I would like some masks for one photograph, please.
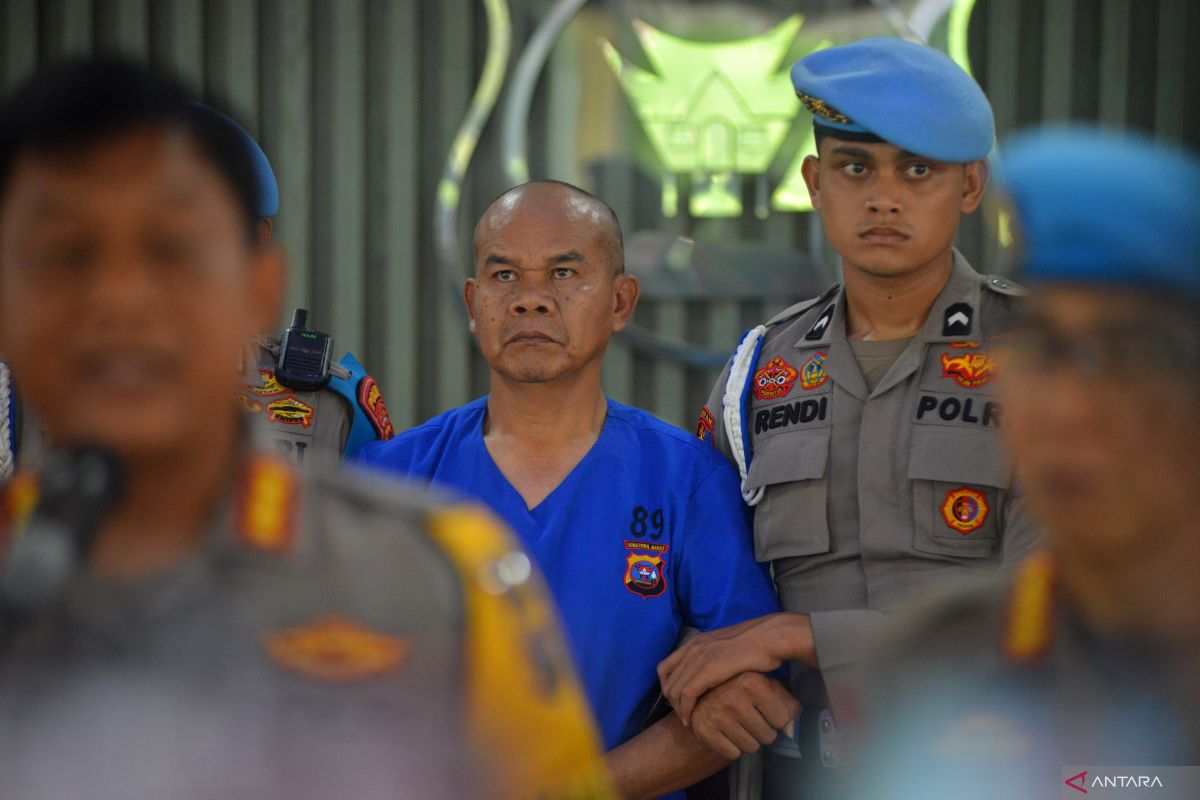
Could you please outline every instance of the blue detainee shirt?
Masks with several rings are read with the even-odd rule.
[[[597,442],[559,486],[532,511],[496,466],[483,441],[486,397],[443,414],[386,442],[368,443],[353,459],[369,469],[396,472],[454,489],[484,502],[507,521],[539,564],[556,599],[572,651],[608,750],[638,734],[658,693],[656,665],[673,650],[685,625],[706,631],[780,610],[768,570],[754,560],[749,514],[741,498],[736,473],[721,455],[697,438],[642,411],[608,400],[607,416]]]

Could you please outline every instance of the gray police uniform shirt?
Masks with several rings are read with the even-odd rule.
[[[835,713],[848,668],[860,657],[866,627],[876,614],[903,605],[954,574],[990,570],[1032,546],[1036,533],[1012,484],[1012,470],[1000,446],[1002,411],[996,398],[989,340],[1008,325],[1022,291],[1005,280],[981,276],[954,250],[952,272],[923,326],[875,387],[869,391],[846,334],[846,298],[839,285],[773,319],[754,369],[753,387],[747,398],[745,430],[752,454],[743,489],[764,491],[753,515],[756,558],[771,565],[784,610],[809,613],[823,679],[809,671],[793,669],[794,690],[805,704],[826,707],[825,688],[833,699]],[[701,417],[714,420],[712,441],[728,458],[733,456],[722,413],[728,367],[715,386]]]
[[[61,604],[32,620],[0,628],[0,793],[9,798],[108,797],[396,797],[398,785],[413,796],[460,797],[470,794],[471,756],[464,744],[464,611],[459,576],[427,532],[431,501],[393,486],[368,485],[334,477],[304,477],[271,459],[294,476],[289,488],[267,487],[263,496],[240,507],[236,499],[246,487],[235,482],[207,529],[201,552],[162,577],[133,581],[103,580],[85,575],[70,587]],[[271,516],[286,504],[295,516],[294,534],[247,542],[237,516],[258,514],[270,533]],[[277,490],[300,499],[276,507]]]
[[[330,390],[301,391],[282,386],[275,378],[275,357],[263,347],[256,347],[257,365],[245,377],[244,385],[239,387],[238,401],[253,419],[252,432],[257,442],[269,445],[290,461],[303,467],[333,470],[340,465],[352,423],[353,411],[343,397]]]
[[[862,668],[861,713],[870,736],[855,761],[861,768],[846,797],[920,798],[974,796],[1034,798],[1076,796],[1063,782],[1089,768],[1089,784],[1108,765],[1184,765],[1200,763],[1200,683],[1192,653],[1175,652],[1143,633],[1115,637],[1090,628],[1044,567],[1053,557],[1042,552],[985,580],[949,586],[895,616],[873,636]],[[1148,796],[1183,799],[1195,797],[1195,782],[1148,791]],[[1139,767],[1133,774],[1153,776],[1152,767]]]

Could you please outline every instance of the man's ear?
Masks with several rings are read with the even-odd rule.
[[[273,332],[278,329],[286,289],[287,263],[283,251],[278,247],[270,245],[263,247],[255,247],[251,256],[251,300],[253,304],[252,312],[254,316],[255,333]]]
[[[821,205],[819,179],[819,172],[820,162],[818,157],[810,155],[805,158],[802,164],[801,173],[809,193],[814,210],[821,211]]]
[[[961,207],[961,213],[966,214],[973,213],[980,205],[990,178],[990,166],[986,159],[979,159],[964,166],[964,186]]]
[[[637,279],[630,275],[622,274],[615,277],[614,281],[613,302],[614,319],[613,328],[614,332],[620,331],[625,327],[635,310],[640,294],[640,285]]]
[[[469,278],[464,282],[463,294],[463,298],[468,318],[468,328],[471,333],[476,333],[476,322],[473,313],[473,308],[472,304],[474,292],[476,288],[476,282],[474,278]]]

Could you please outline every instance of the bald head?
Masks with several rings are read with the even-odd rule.
[[[476,265],[480,264],[480,251],[481,241],[519,217],[526,216],[541,220],[553,226],[567,225],[579,231],[590,230],[607,253],[614,275],[624,273],[623,235],[616,214],[606,203],[593,195],[569,183],[553,180],[536,180],[514,187],[504,192],[489,205],[477,222],[473,239]]]

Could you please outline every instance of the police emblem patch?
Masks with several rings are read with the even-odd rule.
[[[291,396],[270,402],[267,407],[269,413],[267,418],[272,422],[276,422],[289,425],[301,425],[306,428],[311,426],[314,409],[296,398]]]
[[[633,593],[645,599],[658,596],[664,593],[666,587],[664,559],[660,556],[643,553],[632,552],[627,555],[624,583],[627,589]]]
[[[715,422],[711,411],[706,407],[702,407],[697,425],[696,434],[698,438],[711,444],[713,435]]]
[[[983,353],[974,352],[955,355],[948,353],[942,353],[941,362],[943,369],[942,378],[952,378],[961,386],[968,388],[976,388],[988,383],[994,372],[995,367],[993,358]]]
[[[968,534],[982,527],[989,513],[989,508],[985,496],[980,492],[965,486],[949,491],[940,509],[946,525],[964,535]]]
[[[262,396],[273,396],[285,393],[288,389],[277,382],[273,370],[261,369],[258,372],[260,378],[261,384],[257,386],[247,385],[247,389],[255,394]]]
[[[411,643],[404,639],[371,631],[353,620],[335,615],[320,617],[305,626],[264,634],[263,642],[268,654],[277,664],[306,678],[319,681],[341,683],[356,682],[397,672],[403,665],[411,649]]]
[[[375,429],[379,439],[386,441],[391,439],[395,433],[386,404],[377,383],[373,377],[368,375],[360,381],[357,392],[359,404]]]
[[[255,399],[243,395],[239,395],[238,398],[239,403],[244,410],[251,414],[255,414],[261,412],[263,408],[263,404]]]
[[[786,362],[781,356],[774,357],[761,369],[756,372],[753,381],[753,396],[759,400],[769,400],[788,396],[799,374],[797,370]]]
[[[809,390],[818,388],[827,381],[828,375],[824,367],[826,356],[823,352],[818,352],[809,359],[802,367],[800,371],[802,389]]]

